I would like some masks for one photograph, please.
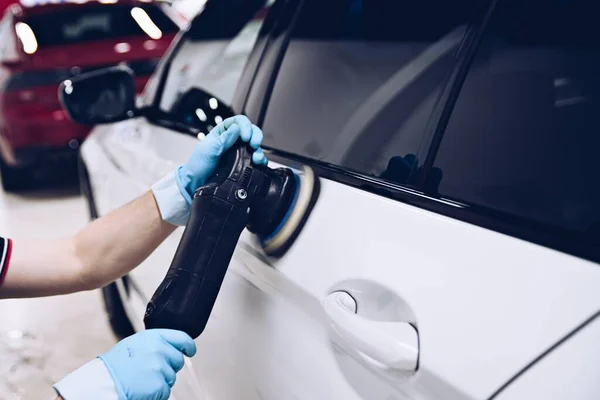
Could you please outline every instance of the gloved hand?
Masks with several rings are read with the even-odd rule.
[[[256,150],[253,154],[253,162],[259,165],[267,165],[267,160],[260,146],[263,139],[263,134],[260,128],[252,124],[247,117],[240,115],[226,119],[211,130],[204,140],[197,145],[195,151],[186,163],[178,168],[177,175],[177,180],[180,191],[189,204],[191,204],[193,195],[197,188],[203,185],[206,181],[214,172],[222,154],[231,147],[240,137],[245,142],[250,143],[251,147]]]
[[[259,165],[267,165],[267,159],[260,147],[263,137],[261,129],[251,123],[247,117],[239,115],[228,118],[213,128],[205,138],[198,143],[193,153],[186,163],[178,168],[174,173],[167,176],[152,186],[152,189],[163,219],[175,225],[186,225],[189,215],[193,194],[214,172],[222,154],[231,147],[240,138],[245,142],[249,143],[254,150],[253,157],[253,162]]]
[[[195,342],[185,332],[163,329],[153,329],[137,333],[121,341],[105,354],[99,357],[105,364],[115,384],[120,400],[165,400],[169,398],[171,389],[175,382],[177,372],[181,370],[184,364],[184,354],[191,358],[196,352]]]

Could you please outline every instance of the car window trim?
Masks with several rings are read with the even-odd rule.
[[[288,1],[281,13],[279,20],[274,24],[274,28],[270,34],[271,39],[269,43],[270,46],[266,48],[263,57],[270,51],[275,52],[275,59],[267,74],[268,78],[265,86],[261,89],[264,91],[261,105],[256,120],[261,127],[264,122],[266,114],[279,72],[289,44],[291,34],[296,24],[301,9],[306,0]],[[282,26],[286,27],[279,32],[279,37],[273,36],[273,32],[277,33],[277,28]],[[254,83],[249,91],[249,95],[255,90]],[[255,79],[258,72],[260,68],[255,72]],[[284,17],[288,17],[287,21]]]
[[[276,9],[277,14],[272,26],[265,39],[266,43],[260,57],[260,63],[256,64],[254,71],[250,74],[251,78],[251,82],[246,91],[246,96],[243,100],[243,107],[240,111],[254,121],[258,126],[262,126],[271,95],[273,90],[280,66],[286,51],[290,33],[295,25],[295,18],[305,0],[278,0],[272,7],[280,6],[280,9]],[[274,61],[267,65],[265,61],[272,53],[274,56]],[[252,101],[253,96],[257,98],[255,102]]]
[[[500,211],[472,204],[468,204],[454,199],[436,196],[415,188],[397,184],[345,168],[267,146],[263,146],[266,154],[270,160],[292,168],[300,169],[302,165],[308,165],[316,172],[319,177],[390,199],[485,229],[538,245],[596,263],[600,263],[600,247],[590,245],[582,239],[583,235],[579,235],[569,230],[535,221]]]
[[[491,0],[484,12],[477,25],[472,27],[465,37],[464,45],[457,54],[457,61],[449,75],[448,79],[441,92],[436,106],[433,110],[424,132],[424,145],[417,155],[418,159],[425,160],[422,166],[423,173],[416,185],[431,195],[436,195],[437,188],[428,188],[426,183],[429,182],[430,176],[434,167],[434,163],[451,115],[467,76],[489,22],[499,0]]]
[[[241,75],[231,105],[232,109],[241,112],[245,110],[249,95],[255,82],[255,79],[260,66],[272,43],[272,34],[281,22],[283,10],[286,6],[282,1],[276,0],[270,7],[261,27],[259,34],[251,52],[248,57],[247,62]],[[254,117],[247,115],[250,119],[257,120]]]

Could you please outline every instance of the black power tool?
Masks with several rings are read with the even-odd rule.
[[[252,149],[240,141],[224,154],[215,172],[205,185],[196,190],[191,207],[191,215],[170,267],[164,279],[148,304],[144,320],[146,328],[165,328],[181,330],[196,338],[203,332],[215,302],[240,235],[244,228],[257,235],[266,254],[273,257],[281,257],[290,247],[306,221],[317,199],[320,189],[319,179],[309,167],[304,167],[303,173],[297,175],[289,168],[272,169],[268,167],[254,165],[251,161]]]

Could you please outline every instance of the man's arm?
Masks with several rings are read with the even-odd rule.
[[[30,241],[17,239],[12,242],[12,252],[8,262],[2,257],[0,281],[4,275],[4,282],[0,282],[0,298],[49,296],[99,288],[126,274],[149,256],[152,252],[177,226],[186,224],[193,194],[213,173],[222,154],[240,138],[254,149],[253,160],[256,164],[267,164],[267,160],[260,147],[263,137],[262,131],[243,116],[236,116],[227,119],[219,124],[200,142],[187,162],[152,186],[152,190],[117,210],[96,220],[73,236],[59,239]]]
[[[74,236],[52,240],[14,240],[9,268],[4,282],[0,288],[0,298],[17,297],[34,297],[64,294],[101,287],[128,273],[150,255],[155,248],[174,230],[175,226],[163,220],[152,192],[148,192],[126,205],[89,224]]]

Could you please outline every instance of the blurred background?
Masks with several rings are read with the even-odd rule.
[[[140,93],[175,36],[205,6],[203,0],[145,1],[102,0],[86,1],[0,0],[0,175],[3,189],[0,193],[0,235],[16,239],[52,237],[74,233],[90,220],[89,212],[78,186],[77,161],[79,147],[91,129],[69,121],[59,103],[57,90],[60,82],[82,73],[120,64],[128,65],[136,74],[136,90]],[[0,400],[53,399],[52,383],[109,348],[116,340],[108,324],[100,290],[72,295],[41,299],[0,301]]]
[[[176,34],[198,10],[198,2],[179,0],[172,4],[161,1],[126,1],[104,0],[89,2],[47,2],[33,3],[29,0],[27,4],[3,4],[4,16],[0,24],[0,57],[2,64],[0,71],[0,172],[4,190],[13,191],[40,183],[67,183],[75,170],[77,149],[89,132],[88,128],[69,121],[60,106],[57,94],[58,84],[69,77],[115,65],[127,64],[137,76],[136,89],[140,92]]]

